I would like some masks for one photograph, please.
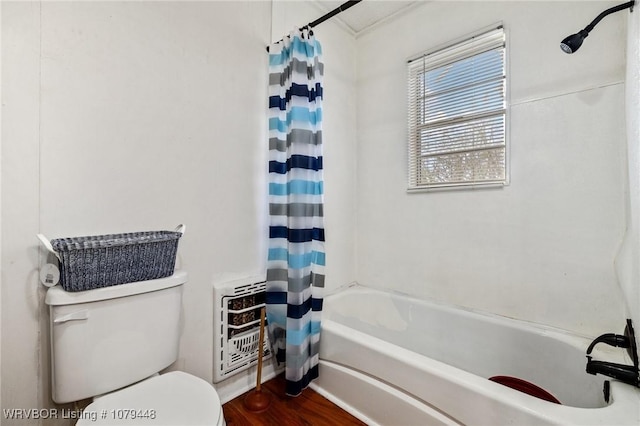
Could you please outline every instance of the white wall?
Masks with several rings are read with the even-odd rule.
[[[614,259],[625,231],[626,162],[624,104],[624,72],[627,17],[621,13],[608,17],[594,30],[579,52],[568,56],[559,49],[560,40],[583,27],[612,2],[550,2],[430,2],[358,38],[358,112],[357,121],[358,155],[357,278],[362,284],[394,290],[592,335],[610,331],[621,332],[624,325],[624,304],[614,268]],[[414,194],[406,194],[406,60],[410,57],[498,22],[502,21],[508,33],[510,89],[510,129],[511,185],[500,189],[446,191]]]
[[[210,381],[212,377],[212,283],[265,273],[267,239],[266,201],[267,179],[267,45],[272,41],[271,2],[244,1],[212,2],[125,2],[2,2],[2,283],[2,408],[36,408],[50,406],[47,311],[36,275],[43,256],[34,234],[41,232],[50,238],[79,235],[171,228],[185,222],[188,230],[180,242],[178,266],[188,271],[190,278],[184,292],[184,322],[179,361],[174,366]],[[326,220],[328,231],[327,288],[354,281],[355,158],[355,39],[339,30],[321,37],[327,53],[325,138],[326,178]],[[237,389],[224,383],[217,388],[226,396]],[[298,25],[305,23],[294,10],[289,17]],[[243,378],[243,387],[252,385],[249,372]],[[321,12],[314,8],[305,12],[316,18]]]
[[[30,2],[9,4],[2,2],[2,147],[1,157],[2,209],[1,213],[2,231],[2,259],[1,268],[2,314],[1,368],[2,408],[42,408],[39,327],[41,313],[36,274],[38,252],[34,239],[39,225],[38,172],[39,146],[39,44],[40,8],[38,4]]]
[[[616,263],[617,269],[625,295],[629,316],[633,320],[638,345],[640,348],[640,332],[638,331],[640,322],[640,200],[640,15],[636,12],[628,14],[627,60],[626,77],[626,119],[628,162],[628,179],[627,232]]]

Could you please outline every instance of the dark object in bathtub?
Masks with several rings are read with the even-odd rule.
[[[503,385],[527,394],[544,400],[558,404],[562,403],[548,392],[540,387],[529,382],[521,379],[509,376],[494,376],[488,379],[490,380]]]
[[[624,335],[604,334],[595,339],[589,346],[587,350],[587,359],[586,372],[593,375],[600,374],[613,378],[636,387],[640,387],[640,373],[637,349],[634,332],[631,319],[627,319],[627,323]],[[617,347],[627,348],[634,365],[626,365],[609,362],[593,360],[590,355],[595,345],[601,342]]]
[[[610,400],[610,382],[609,380],[605,380],[603,386],[603,394],[605,403],[607,403],[608,404]]]

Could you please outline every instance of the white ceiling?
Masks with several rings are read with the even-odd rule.
[[[399,13],[420,3],[424,3],[424,0],[420,1],[412,1],[390,0],[385,1],[377,0],[365,0],[331,18],[333,20],[339,20],[355,33],[356,35],[361,32],[388,18],[397,13]],[[345,1],[314,0],[321,10],[328,12],[336,8],[345,3]]]

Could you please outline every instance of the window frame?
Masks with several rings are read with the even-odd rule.
[[[463,189],[489,187],[503,187],[510,184],[509,109],[509,97],[508,34],[502,23],[498,23],[411,58],[407,62],[407,92],[408,108],[407,112],[408,124],[407,146],[408,154],[407,192],[420,192],[447,189]],[[435,157],[435,155],[423,155],[421,151],[425,145],[421,141],[421,131],[430,127],[418,122],[420,114],[418,110],[424,107],[424,103],[419,107],[419,91],[416,87],[427,72],[444,68],[451,64],[473,57],[501,47],[502,49],[503,90],[502,105],[504,141],[503,178],[487,180],[479,180],[451,181],[428,183],[420,182],[420,170],[423,159],[427,157]],[[467,118],[454,118],[444,124],[470,123],[481,118],[482,114],[472,114]],[[464,150],[464,152],[479,152],[488,148],[476,148]],[[489,116],[497,116],[495,109]],[[454,148],[449,155],[455,155],[456,151]],[[446,150],[438,155],[447,154]]]

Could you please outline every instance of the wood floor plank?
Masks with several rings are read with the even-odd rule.
[[[271,394],[271,404],[268,410],[262,413],[254,413],[246,410],[243,404],[245,394],[223,405],[224,416],[228,426],[263,426],[271,425],[294,426],[304,426],[308,425],[319,426],[351,425],[356,426],[361,426],[365,424],[309,388],[305,389],[299,397],[290,397],[285,395],[285,385],[284,374],[262,384],[262,391]]]

